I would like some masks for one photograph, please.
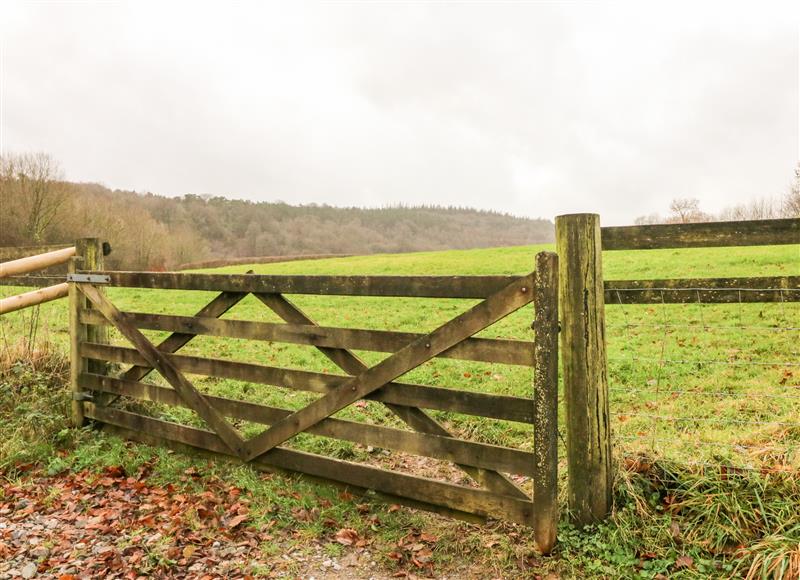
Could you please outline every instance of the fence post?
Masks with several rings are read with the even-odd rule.
[[[81,390],[79,384],[79,377],[82,372],[97,372],[104,375],[105,363],[98,361],[90,361],[79,356],[79,345],[83,342],[107,343],[107,327],[81,324],[78,317],[80,310],[91,306],[87,299],[78,289],[75,283],[69,283],[70,373],[70,380],[72,395],[72,418],[74,427],[82,427],[85,423],[83,404],[85,395]],[[102,270],[104,263],[104,251],[103,245],[98,238],[83,238],[76,241],[76,256],[72,258],[69,264],[69,272],[73,273],[77,270]]]
[[[604,311],[604,291],[602,270],[600,220],[597,214],[570,214],[556,217],[556,242],[559,259],[559,302],[561,310],[561,346],[567,426],[567,453],[569,476],[568,497],[571,514],[576,524],[582,526],[602,520],[609,513],[612,502],[612,469]]]
[[[558,350],[558,255],[551,252],[540,252],[536,257],[534,292],[535,318],[533,324],[534,336],[534,405],[533,409],[534,437],[533,447],[535,460],[533,487],[534,536],[538,549],[544,554],[550,553],[556,541],[558,518]]]

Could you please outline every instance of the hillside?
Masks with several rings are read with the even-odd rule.
[[[111,242],[114,250],[108,261],[109,268],[162,269],[198,261],[251,257],[320,254],[365,254],[523,245],[553,241],[553,224],[550,220],[524,218],[495,212],[453,207],[423,206],[397,206],[378,208],[335,207],[324,205],[293,205],[282,202],[256,202],[198,195],[187,195],[176,198],[111,189],[97,184],[47,181],[37,184],[30,177],[23,180],[12,178],[0,180],[0,203],[4,208],[0,234],[0,245],[26,245],[66,242],[84,236],[99,236]],[[35,201],[40,189],[44,192],[44,208]]]

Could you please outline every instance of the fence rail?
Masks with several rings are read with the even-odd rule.
[[[0,247],[0,262],[5,262],[9,261],[54,251],[71,247],[75,245],[74,243],[65,243],[61,244],[38,245],[32,246],[10,246]]]
[[[0,286],[31,287],[47,287],[64,281],[65,277],[63,274],[59,275],[55,274],[48,274],[46,275],[32,275],[10,276],[4,278],[0,278]]]
[[[602,228],[602,250],[624,250],[746,246],[800,244],[800,219],[796,218],[698,223],[607,227]]]
[[[41,254],[28,256],[5,262],[0,263],[0,280],[14,276],[27,274],[66,263],[78,252],[75,246],[45,252]],[[63,282],[51,286],[9,297],[0,300],[0,315],[30,307],[68,296],[68,285]]]

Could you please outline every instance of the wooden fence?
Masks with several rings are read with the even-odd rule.
[[[560,259],[560,318],[563,329],[561,336],[569,479],[568,492],[570,511],[578,524],[590,524],[604,518],[611,510],[613,466],[609,414],[608,376],[606,350],[605,305],[626,304],[800,302],[800,276],[631,280],[604,281],[602,270],[602,251],[800,244],[800,219],[791,219],[611,227],[600,227],[600,217],[594,214],[575,214],[557,217],[556,222],[557,253]]]
[[[57,245],[8,247],[0,248],[0,285],[42,287],[40,289],[0,299],[0,315],[31,307],[62,298],[67,297],[68,289],[64,273],[57,274],[52,271],[74,259],[80,267],[91,268],[101,268],[104,255],[110,254],[111,248],[109,244],[100,242],[97,238],[84,238],[76,241],[75,245]]]
[[[558,261],[554,253],[537,254],[536,271],[524,276],[282,276],[128,272],[81,270],[71,273],[72,379],[75,424],[81,425],[87,417],[134,439],[177,443],[233,457],[263,468],[289,470],[355,487],[374,490],[401,502],[464,516],[495,516],[532,526],[539,549],[548,553],[555,541],[557,519]],[[375,330],[321,327],[284,295],[290,294],[476,299],[481,301],[428,334]],[[527,366],[533,369],[530,399],[400,382],[398,378],[435,357],[440,357]],[[471,478],[472,484],[460,485],[300,451],[285,444],[302,432],[453,462]],[[176,353],[197,335],[283,342],[315,346],[347,376],[280,368],[222,359],[182,355]],[[467,440],[447,430],[422,409],[431,409],[533,424],[532,452]],[[121,312],[104,293],[107,287],[208,291],[217,295],[193,316]],[[322,395],[307,406],[296,411],[201,393],[187,377],[188,373],[291,388]],[[173,423],[112,405],[111,396],[190,408],[204,421],[209,430]],[[534,341],[472,338],[476,334],[531,302],[535,308]],[[413,430],[404,430],[331,417],[362,398],[380,402]],[[285,323],[219,319],[249,294],[256,298]],[[99,332],[113,325],[133,347],[111,346]],[[393,353],[369,368],[351,349]],[[268,426],[247,440],[231,421],[239,420]],[[140,330],[167,330],[172,333],[156,346]],[[505,474],[523,475],[532,478],[532,496]],[[144,380],[154,368],[167,380],[171,389]],[[131,365],[122,374],[110,374],[107,362]]]
[[[73,246],[41,246],[36,247],[0,248],[0,256],[3,260],[0,264],[0,281],[20,286],[31,285],[44,287],[41,289],[4,298],[0,302],[0,315],[47,302],[67,296],[68,288],[63,276],[57,277],[49,277],[37,276],[35,283],[28,283],[28,274],[67,263],[77,252],[77,248]]]

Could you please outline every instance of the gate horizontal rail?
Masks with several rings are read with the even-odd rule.
[[[127,319],[138,328],[143,329],[253,340],[290,343],[322,347],[343,348],[380,352],[395,352],[424,335],[419,333],[327,327],[306,325],[227,320],[209,317],[196,317],[130,312],[123,312]],[[515,365],[533,366],[533,343],[526,341],[498,339],[469,338],[437,356],[448,358]],[[107,325],[108,321],[100,314],[92,310],[80,310],[79,317],[84,324]]]
[[[533,476],[533,454],[517,449],[409,431],[388,427],[332,418],[328,418],[306,431],[311,434],[341,439],[375,447],[395,450],[513,474]],[[175,406],[190,408],[173,389],[150,384],[91,374],[82,374],[81,386],[87,390],[97,391]],[[249,402],[207,395],[208,400],[225,416],[266,425],[270,425],[290,415],[292,411]]]
[[[71,277],[71,284],[86,300],[74,304],[70,314],[79,328],[116,328],[134,347],[111,345],[79,333],[74,346],[73,389],[83,415],[131,437],[177,443],[231,456],[258,466],[291,470],[405,499],[437,511],[444,509],[480,517],[493,516],[532,526],[541,551],[549,552],[555,541],[557,510],[557,258],[551,252],[537,255],[537,272],[520,276],[281,276],[132,272],[79,271],[94,277]],[[282,294],[466,299],[479,302],[430,333],[320,326]],[[530,398],[398,382],[398,378],[435,357],[533,368]],[[218,358],[177,354],[178,350],[200,335],[231,339],[286,343],[314,347],[337,365],[343,374],[320,373]],[[463,485],[335,459],[293,448],[292,438],[301,433],[450,462],[473,480]],[[103,294],[106,287],[131,287],[170,290],[200,290],[220,293],[194,316],[121,311]],[[452,412],[534,425],[531,451],[471,440],[452,433],[422,409]],[[316,393],[320,396],[299,410],[261,404],[255,390],[247,401],[201,392],[188,377],[200,375]],[[473,337],[509,314],[534,302],[537,318],[534,341]],[[199,429],[131,411],[142,406],[116,408],[117,402],[146,401],[194,410],[211,430]],[[380,402],[411,429],[362,422],[333,414],[362,399]],[[250,294],[285,322],[279,323],[219,318]],[[371,368],[350,350],[390,353]],[[140,330],[171,332],[159,345],[153,344]],[[154,367],[171,386],[165,386],[144,380]],[[522,489],[509,475],[532,479],[534,494]],[[239,431],[246,423],[249,433],[263,425],[265,430],[248,438]],[[111,375],[108,362],[131,366]],[[96,275],[108,276],[108,283],[98,283]]]
[[[482,490],[401,473],[282,447],[277,447],[255,460],[256,464],[284,469],[366,489],[372,489],[401,497],[405,497],[421,502],[427,509],[439,505],[461,512],[470,513],[484,517],[500,514],[513,522],[529,525],[533,512],[533,502]],[[213,432],[156,419],[108,407],[100,407],[86,402],[86,415],[96,420],[128,430],[131,438],[154,437],[164,441],[174,441],[224,455],[230,455],[230,451],[222,440]]]
[[[195,273],[99,271],[91,273],[110,276],[112,286],[156,289],[243,292],[274,294],[300,294],[323,295],[436,298],[484,299],[501,290],[518,279],[518,276],[325,276],[233,274],[209,274]]]
[[[444,411],[533,424],[533,405],[530,399],[519,397],[460,390],[452,388],[389,382],[379,391],[371,394],[365,398],[386,403]],[[167,356],[182,371],[194,374],[288,388],[295,390],[319,393],[326,393],[345,382],[350,377],[316,372],[282,368],[222,359],[185,355],[171,354]],[[94,343],[82,343],[79,352],[82,357],[94,360],[144,366],[148,363],[135,349]]]

